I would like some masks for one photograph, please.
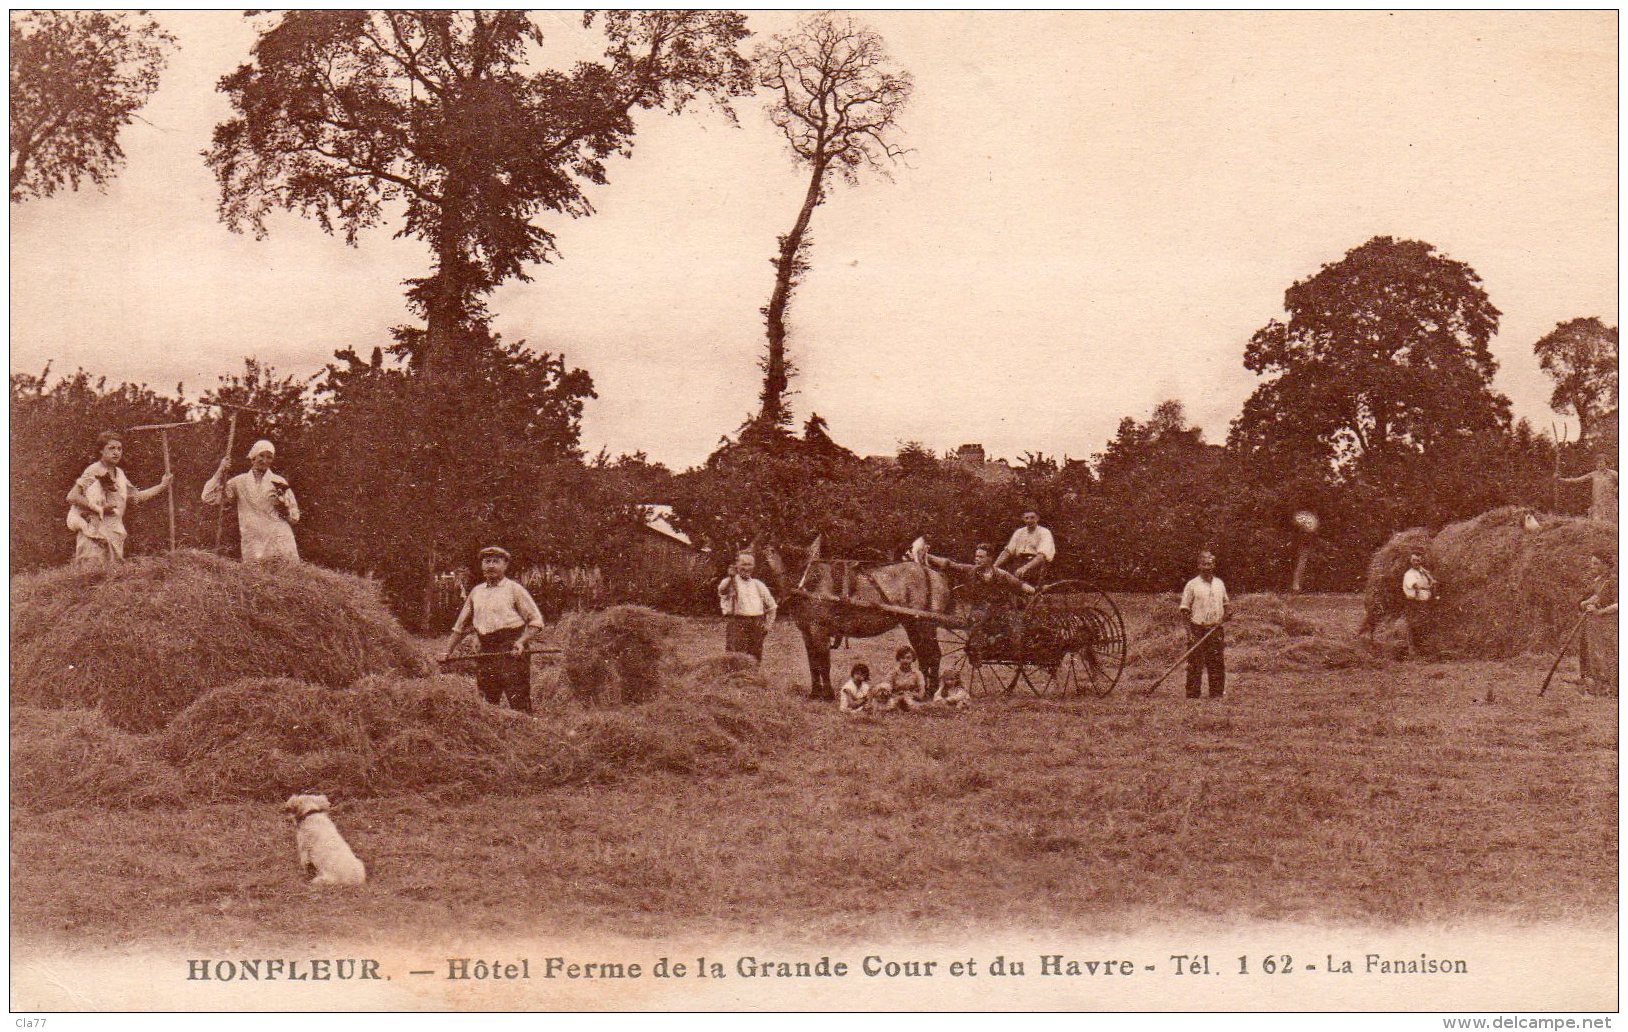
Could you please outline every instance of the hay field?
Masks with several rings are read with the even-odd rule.
[[[1543,659],[1238,672],[1224,701],[1184,701],[1177,675],[1149,700],[1137,690],[1152,664],[1134,670],[1107,700],[981,702],[968,712],[847,717],[802,698],[807,675],[793,628],[778,628],[767,645],[760,729],[727,764],[644,764],[607,778],[505,795],[465,789],[349,799],[335,819],[369,867],[371,883],[357,891],[315,894],[300,882],[288,823],[268,800],[167,804],[140,811],[12,810],[12,934],[19,944],[268,944],[445,938],[446,934],[640,936],[772,933],[786,942],[949,934],[991,927],[1105,933],[1191,920],[1352,922],[1375,926],[1489,920],[1610,919],[1617,905],[1617,717],[1615,701],[1581,697],[1564,682],[1538,700]],[[1330,636],[1350,631],[1363,615],[1355,595],[1296,599],[1295,614]],[[713,621],[687,620],[673,634],[681,658],[694,662],[718,652],[723,632]],[[898,631],[837,655],[841,672],[858,657],[880,670],[903,636]],[[1157,632],[1169,599],[1124,599],[1134,633]]]

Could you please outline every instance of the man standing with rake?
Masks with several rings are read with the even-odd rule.
[[[506,696],[511,709],[531,714],[530,667],[527,645],[545,628],[541,612],[524,586],[506,576],[511,554],[499,546],[488,546],[479,551],[483,583],[473,586],[456,621],[446,651],[449,658],[472,630],[476,634],[480,653],[508,653],[477,658],[476,685],[487,702],[500,706]]]
[[[1206,550],[1199,555],[1198,574],[1187,583],[1183,591],[1180,608],[1185,618],[1189,645],[1193,647],[1187,658],[1186,694],[1189,699],[1200,698],[1203,679],[1208,676],[1210,698],[1222,698],[1225,686],[1224,623],[1230,616],[1230,602],[1224,582],[1215,575],[1216,563],[1214,554]]]

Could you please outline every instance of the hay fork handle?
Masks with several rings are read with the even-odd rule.
[[[1195,641],[1168,669],[1143,692],[1144,696],[1150,695],[1220,628],[1222,624],[1218,623]]]
[[[1560,664],[1572,645],[1575,638],[1586,622],[1590,614],[1585,613],[1574,625],[1564,641],[1538,693],[1539,697],[1544,696]]]
[[[456,656],[445,656],[437,659],[438,664],[444,665],[490,658],[513,657],[517,654],[511,650],[472,653]],[[559,648],[529,648],[518,654],[527,657],[535,655],[558,656],[563,654],[563,650]]]

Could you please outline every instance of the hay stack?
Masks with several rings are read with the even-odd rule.
[[[1319,669],[1370,668],[1380,665],[1382,658],[1379,652],[1363,642],[1340,633],[1329,633],[1312,621],[1294,612],[1290,604],[1278,595],[1265,594],[1242,596],[1231,603],[1232,616],[1225,628],[1228,669],[1246,672]],[[1190,647],[1182,617],[1173,604],[1162,608],[1153,626],[1137,639],[1127,662],[1161,670],[1173,663]]]
[[[416,645],[391,616],[371,582],[302,563],[240,563],[202,552],[186,551],[134,560],[112,568],[64,567],[12,579],[12,699],[16,702],[49,707],[98,707],[113,725],[132,731],[155,731],[205,691],[244,677],[286,677],[338,688],[371,673],[422,673],[425,662]]]
[[[489,793],[529,791],[585,781],[610,782],[640,771],[714,776],[756,770],[759,756],[778,752],[807,736],[769,695],[755,669],[720,677],[708,666],[701,676],[675,676],[669,690],[641,707],[559,708],[535,718],[483,703],[467,678],[366,678],[350,689],[332,689],[280,679],[247,679],[202,695],[156,736],[164,757],[178,768],[195,797],[279,800],[294,792],[317,791],[349,798],[434,791],[454,787]]]
[[[1503,506],[1469,520],[1449,524],[1431,537],[1416,528],[1394,536],[1371,559],[1365,595],[1367,606],[1365,626],[1380,630],[1402,613],[1401,580],[1410,550],[1423,546],[1427,565],[1441,584],[1432,639],[1443,653],[1478,658],[1505,658],[1528,651],[1556,649],[1577,618],[1579,601],[1589,593],[1587,556],[1598,551],[1616,556],[1616,527],[1579,517],[1541,516],[1537,532],[1522,529],[1527,509]]]
[[[673,674],[674,659],[671,637],[680,625],[676,619],[639,606],[617,606],[600,612],[575,614],[565,623],[561,684],[578,700],[594,704],[642,703],[654,698],[666,688]]]
[[[678,672],[663,695],[640,709],[599,709],[586,714],[574,734],[592,757],[600,779],[635,770],[714,776],[758,770],[760,756],[783,754],[808,738],[808,731],[771,691],[751,657],[725,655],[707,658]]]
[[[151,741],[113,728],[95,710],[55,710],[15,705],[11,712],[11,799],[15,807],[36,811],[92,806],[103,809],[131,809],[182,804],[188,795],[177,772],[162,761]]]
[[[282,679],[246,679],[203,695],[173,719],[160,736],[165,756],[183,771],[194,790],[212,798],[251,797],[275,800],[296,792],[315,791],[352,797],[415,792],[459,783],[482,791],[526,790],[564,783],[581,775],[579,760],[561,732],[540,721],[482,702],[467,679],[451,677],[413,679],[368,677],[350,689],[334,689]]]

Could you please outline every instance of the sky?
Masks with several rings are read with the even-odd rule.
[[[1123,417],[1146,418],[1161,400],[1178,397],[1209,440],[1219,442],[1258,380],[1241,365],[1249,335],[1282,312],[1283,291],[1377,234],[1422,240],[1476,269],[1504,319],[1492,347],[1516,414],[1549,428],[1549,387],[1530,346],[1559,322],[1590,315],[1617,325],[1617,23],[1611,12],[997,13],[862,12],[916,85],[901,121],[911,153],[891,178],[834,186],[813,219],[812,267],[789,312],[797,419],[819,412],[838,441],[862,454],[890,454],[912,439],[940,451],[977,441],[994,457],[1095,455]],[[12,371],[87,371],[197,394],[252,355],[287,373],[312,374],[339,348],[387,343],[389,327],[408,321],[401,282],[429,268],[424,246],[375,229],[352,247],[293,214],[273,217],[266,240],[230,232],[216,217],[217,188],[200,155],[230,108],[214,83],[246,59],[258,24],[234,12],[160,12],[180,44],[151,103],[120,138],[129,161],[110,186],[10,206]],[[755,408],[775,241],[793,222],[807,182],[757,101],[745,101],[736,125],[713,111],[642,117],[630,158],[611,161],[608,184],[589,191],[597,213],[581,220],[544,216],[563,253],[492,295],[495,329],[591,372],[599,394],[583,416],[587,450],[642,451],[678,470],[699,462]],[[539,14],[562,54],[593,44],[572,15]],[[759,39],[790,28],[795,13],[750,14]]]

